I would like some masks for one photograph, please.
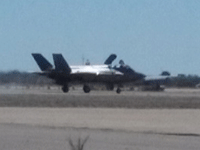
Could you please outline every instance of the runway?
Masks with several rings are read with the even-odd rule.
[[[200,149],[200,131],[199,127],[200,121],[200,110],[174,109],[169,110],[149,109],[150,110],[142,109],[115,109],[93,108],[19,108],[11,107],[13,108],[3,107],[0,110],[0,149],[8,150],[13,149],[17,150],[26,149],[32,150],[37,149],[51,150],[58,149],[69,149],[68,139],[72,138],[75,143],[77,142],[79,137],[83,139],[89,135],[89,139],[86,145],[85,149],[91,149],[95,150],[104,149],[118,150],[125,149],[162,150],[167,150],[171,149],[176,150]]]
[[[95,91],[87,95],[73,91],[67,95],[55,90],[18,90],[14,89],[10,95],[10,90],[0,90],[0,149],[7,150],[13,149],[17,150],[26,149],[33,150],[37,149],[48,150],[53,150],[57,149],[61,150],[70,149],[68,141],[70,137],[74,142],[78,142],[78,138],[83,139],[88,136],[90,136],[85,146],[85,150],[90,149],[99,150],[103,149],[116,150],[130,150],[134,149],[143,150],[193,150],[200,149],[200,130],[199,126],[200,122],[200,109],[195,109],[191,107],[199,103],[200,92],[197,90],[171,90],[161,93],[157,92],[153,93],[149,92],[134,92],[136,93],[125,92],[117,98],[117,96],[110,92],[102,92]],[[190,107],[188,108],[177,107],[181,104]],[[130,108],[121,102],[129,102]],[[154,104],[147,103],[149,99]],[[140,105],[135,105],[141,100]],[[160,100],[159,105],[154,105]],[[73,99],[76,103],[72,105]],[[94,99],[95,103],[90,104]],[[117,105],[113,105],[116,100]]]
[[[195,136],[182,136],[172,135],[152,134],[144,133],[124,132],[120,131],[100,130],[83,129],[65,128],[59,128],[35,126],[22,125],[4,124],[0,124],[0,134],[1,132],[0,141],[0,149],[5,150],[66,150],[70,150],[70,147],[68,143],[70,137],[75,144],[77,144],[79,136],[82,140],[88,136],[89,138],[85,145],[84,150],[198,150],[200,147],[200,138]]]
[[[199,129],[200,121],[200,110],[196,110],[180,109],[182,110],[174,109],[136,109],[125,109],[87,108],[14,108],[16,107],[8,108],[0,108],[0,124],[18,124],[34,126],[60,127],[84,128],[93,129],[114,130],[118,130],[127,132],[131,131],[136,132],[148,133],[161,134],[196,135],[200,135],[200,127]]]

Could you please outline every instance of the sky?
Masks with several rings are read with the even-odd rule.
[[[0,0],[0,71],[7,71],[15,70],[24,71],[39,71],[39,68],[32,57],[30,53],[42,53],[53,65],[52,53],[62,53],[69,65],[82,65],[83,59],[89,59],[92,64],[102,64],[109,55],[113,53],[117,54],[117,59],[112,63],[116,66],[121,58],[136,71],[149,75],[157,75],[166,70],[173,74],[185,74],[200,75],[200,0],[194,0],[191,1],[185,0],[98,0],[21,0]]]

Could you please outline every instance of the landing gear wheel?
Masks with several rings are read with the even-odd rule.
[[[69,91],[69,87],[66,85],[65,84],[62,88],[62,90],[65,94],[66,93]]]
[[[121,93],[121,89],[119,88],[118,87],[116,91],[119,95]]]
[[[85,93],[89,93],[91,89],[90,88],[89,86],[85,85],[83,86],[83,90]]]

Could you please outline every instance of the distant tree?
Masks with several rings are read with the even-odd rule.
[[[200,84],[200,77],[196,75],[185,75],[181,74],[183,75],[179,75],[176,77],[171,79],[171,86],[178,87],[195,87],[199,82]]]

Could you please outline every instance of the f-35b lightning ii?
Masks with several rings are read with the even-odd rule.
[[[68,92],[69,90],[69,84],[83,84],[83,90],[85,93],[89,93],[91,89],[89,85],[89,84],[94,83],[102,83],[106,85],[108,90],[113,90],[115,85],[117,85],[117,89],[116,92],[119,93],[121,92],[121,88],[122,86],[127,84],[144,85],[149,85],[153,86],[157,89],[155,90],[159,90],[161,89],[160,85],[164,83],[169,78],[161,76],[157,77],[149,77],[141,73],[139,73],[133,70],[130,66],[126,65],[125,65],[123,60],[120,60],[119,64],[121,65],[112,67],[111,65],[114,60],[115,60],[117,56],[115,54],[111,54],[106,60],[103,65],[91,65],[73,66],[69,66],[67,62],[62,55],[63,54],[53,54],[53,58],[55,66],[53,69],[53,65],[49,63],[49,61],[40,54],[36,53],[32,54],[32,55],[35,60],[40,68],[42,72],[37,72],[37,74],[46,76],[54,80],[55,80],[56,84],[61,85],[62,87],[63,92]]]
[[[56,84],[61,85],[62,87],[63,92],[68,92],[69,90],[69,84],[83,84],[83,90],[85,93],[89,93],[91,89],[89,85],[89,84],[94,83],[101,83],[106,84],[109,88],[113,89],[114,88],[114,84],[117,84],[120,80],[123,75],[124,74],[111,68],[110,66],[112,62],[116,57],[116,55],[115,54],[111,54],[106,60],[103,65],[91,65],[73,66],[69,66],[67,62],[62,55],[63,54],[53,54],[53,58],[55,66],[55,69],[53,66],[45,57],[38,53],[33,53],[32,55],[35,60],[40,68],[42,72],[34,72],[37,74],[45,76],[54,80],[55,80]],[[118,86],[117,93],[118,93],[122,92]]]
[[[134,71],[130,66],[125,64],[123,60],[120,60],[119,63],[119,65],[116,65],[112,68],[114,69],[124,74],[122,75],[126,77],[126,78],[130,78],[130,80],[129,84],[136,86],[143,86],[150,87],[151,90],[159,91],[163,91],[164,89],[164,88],[160,86],[163,85],[169,82],[170,78],[169,74],[165,76],[164,75],[156,76],[148,76]],[[138,76],[139,73],[140,75],[140,76],[137,81],[136,79],[133,83],[131,80],[131,77],[134,76]]]

